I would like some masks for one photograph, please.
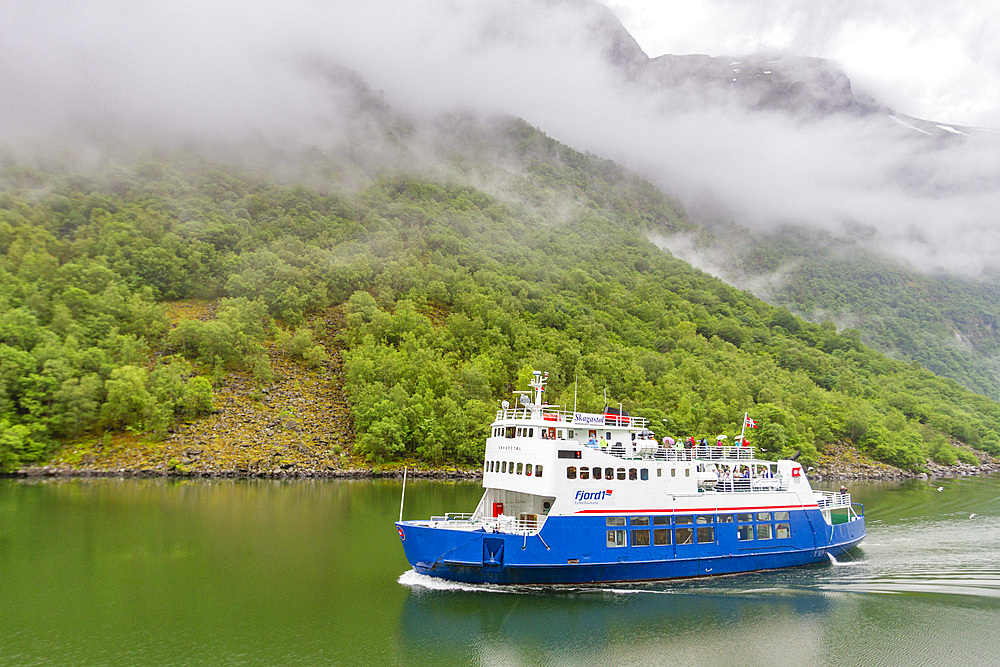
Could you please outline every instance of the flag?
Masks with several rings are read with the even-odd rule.
[[[757,422],[748,416],[746,416],[745,419],[745,426],[751,428],[755,428],[758,426]]]

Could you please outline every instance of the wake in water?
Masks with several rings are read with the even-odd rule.
[[[672,594],[679,591],[649,588],[634,584],[623,584],[621,588],[604,585],[585,586],[575,585],[528,586],[503,586],[492,584],[475,584],[451,581],[420,574],[411,569],[403,573],[397,580],[399,584],[412,588],[420,588],[435,591],[448,591],[511,594],[564,593],[608,593],[618,595],[628,595],[641,593],[664,594]]]
[[[861,565],[863,561],[858,561],[852,558],[849,553],[842,556],[842,558],[846,556],[850,560],[838,560],[832,553],[828,552],[826,553],[831,565],[838,567],[853,566]]]

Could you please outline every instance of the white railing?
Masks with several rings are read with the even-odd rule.
[[[443,516],[432,516],[430,522],[442,527],[482,528],[488,532],[528,535],[538,532],[546,517],[540,514],[526,514],[519,517],[504,515],[493,517],[475,519],[474,514],[464,513],[447,513]]]
[[[764,477],[759,476],[749,478],[739,477],[732,479],[721,479],[716,482],[714,489],[719,492],[740,492],[763,491],[779,491],[788,490],[789,486],[788,480],[780,476],[770,477]]]
[[[574,419],[574,412],[542,408],[541,413],[541,420],[552,425],[565,424],[579,428],[596,427],[619,427],[642,428],[647,427],[648,419],[642,417],[613,415],[607,414],[602,415],[588,414],[591,419],[584,421],[578,421]],[[519,420],[532,419],[532,410],[522,407],[505,410],[498,410],[496,414],[496,421]]]
[[[698,445],[693,450],[697,459],[702,460],[734,459],[743,460],[749,460],[754,458],[755,448],[747,446],[704,446]]]
[[[440,523],[451,523],[455,524],[460,523],[470,523],[474,515],[471,513],[447,513],[443,516],[432,516],[430,521]]]
[[[677,449],[673,447],[655,446],[649,446],[647,441],[632,441],[624,443],[614,443],[601,450],[619,458],[661,461],[723,460],[750,460],[754,458],[755,451],[754,447],[743,447],[735,446],[717,447],[713,446],[705,447],[698,446],[693,449]]]
[[[851,495],[848,493],[842,493],[822,491],[814,491],[818,506],[822,509],[831,508],[842,508],[851,506]]]

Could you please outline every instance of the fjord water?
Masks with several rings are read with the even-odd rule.
[[[727,577],[618,587],[505,589],[447,584],[409,572],[392,521],[399,516],[399,481],[0,480],[0,664],[315,664],[550,664],[643,662],[657,664],[988,664],[1000,657],[1000,477],[891,484],[849,484],[855,500],[865,504],[869,538],[842,563]],[[474,483],[416,481],[407,485],[406,518],[474,509],[482,490]]]

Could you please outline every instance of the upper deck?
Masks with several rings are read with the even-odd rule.
[[[556,406],[541,405],[497,410],[491,436],[516,440],[524,438],[563,441],[574,446],[586,447],[591,436],[604,439],[605,445],[601,451],[621,459],[658,461],[727,460],[751,461],[755,459],[755,449],[749,446],[739,445],[697,444],[689,449],[679,442],[674,445],[664,445],[647,429],[648,419],[625,414],[560,411]]]

